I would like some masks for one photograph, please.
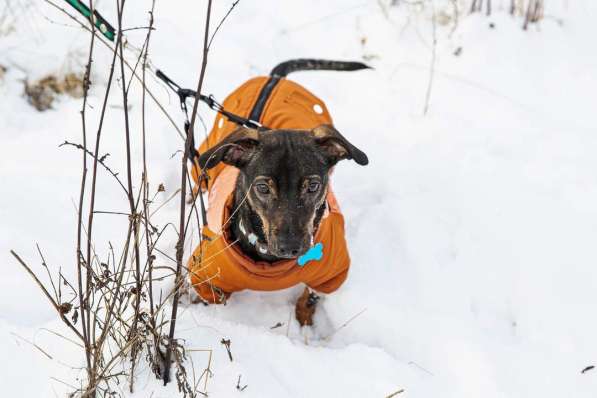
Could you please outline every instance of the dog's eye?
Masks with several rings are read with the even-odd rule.
[[[320,187],[320,183],[316,181],[313,181],[309,183],[307,191],[310,193],[314,193],[318,191]]]
[[[258,192],[262,194],[268,194],[270,193],[270,189],[268,185],[263,183],[259,183],[261,184],[257,184],[255,187]]]

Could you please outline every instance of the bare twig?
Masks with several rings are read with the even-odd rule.
[[[175,285],[182,285],[182,262],[184,250],[184,246],[185,234],[184,235],[186,212],[185,208],[186,202],[187,176],[187,163],[191,149],[190,147],[194,133],[194,124],[197,114],[199,100],[195,97],[189,128],[186,133],[185,150],[182,160],[181,171],[181,189],[180,212],[179,237],[176,247],[176,255],[177,265]],[[177,288],[173,298],[172,313],[170,319],[170,328],[168,338],[168,344],[166,354],[166,364],[164,378],[164,385],[170,381],[170,363],[174,341],[174,336],[178,306],[179,294],[179,289]],[[208,0],[207,7],[203,44],[203,55],[199,79],[196,92],[200,93],[201,91],[207,65],[208,45],[209,29],[211,13],[212,0]]]
[[[141,293],[141,279],[139,242],[138,238],[139,234],[139,218],[137,215],[135,200],[132,193],[133,189],[132,184],[131,145],[130,134],[130,127],[128,109],[128,90],[125,84],[126,80],[124,65],[124,58],[123,43],[120,39],[117,44],[119,52],[119,59],[124,116],[127,181],[127,188],[130,211],[132,218],[131,222],[133,230],[133,242],[135,275],[134,276],[136,288],[135,300],[133,317],[128,339],[134,342],[137,338],[137,330]],[[133,392],[134,369],[136,361],[137,347],[136,343],[131,345],[131,369],[129,389],[132,394]],[[120,3],[118,9],[118,36],[122,37],[122,22],[125,0],[117,0],[117,4]]]
[[[122,40],[122,36],[118,35],[117,40],[117,44],[114,48],[107,85],[102,105],[95,143],[90,199],[88,212],[87,233],[86,256],[85,266],[90,270],[92,258],[92,233],[97,181],[97,171],[99,160],[99,154],[101,139],[101,135],[110,89],[112,84],[117,53],[118,44]],[[86,322],[82,322],[82,327],[86,328],[88,339],[91,335],[91,317],[89,303],[92,291],[92,285],[91,273],[87,271],[86,284],[83,302],[83,306],[87,311]],[[92,369],[89,381],[90,385],[95,385],[96,372],[99,362],[98,352],[101,352],[101,345],[95,347],[95,356],[92,362]],[[92,30],[93,35],[96,30]]]
[[[386,398],[392,398],[404,392],[406,390],[402,389],[400,389],[388,395]]]
[[[323,340],[328,340],[339,331],[347,326],[355,319],[365,312],[367,309],[365,308],[350,318],[337,328],[330,334],[323,338]]]
[[[36,247],[42,261],[42,266],[45,268],[53,290],[54,292],[55,298],[58,303],[60,303],[60,295],[58,291],[57,291],[48,267],[45,259],[38,244],[36,242]]]
[[[77,330],[63,313],[60,309],[59,305],[52,297],[48,291],[28,265],[24,262],[18,254],[11,249],[10,252],[17,260],[21,265],[30,275],[34,280],[51,303],[63,321],[75,334],[80,339],[85,342],[84,336]]]
[[[211,45],[216,35],[223,24],[228,17],[236,6],[240,1],[241,0],[235,0],[232,4],[230,8],[224,16],[216,27],[213,33],[210,38],[207,48],[208,52],[211,47]]]
[[[160,363],[155,367],[159,377],[161,371],[164,367],[164,360],[162,351],[159,348],[159,334],[156,330],[156,316],[154,308],[153,287],[153,273],[154,263],[153,247],[157,242],[151,242],[151,235],[149,229],[149,199],[148,195],[149,185],[147,164],[146,143],[146,88],[146,79],[147,61],[149,49],[149,44],[153,28],[154,18],[155,0],[153,0],[151,9],[149,12],[149,28],[145,42],[145,50],[142,55],[143,59],[142,70],[142,106],[141,110],[142,114],[142,145],[143,167],[142,187],[143,191],[143,212],[145,221],[144,225],[145,229],[145,235],[147,262],[146,266],[148,274],[148,291],[150,311],[150,323],[155,351],[154,355]],[[163,186],[160,186],[163,191]]]
[[[79,199],[79,203],[77,221],[77,245],[76,250],[77,274],[79,305],[79,311],[81,315],[81,329],[83,333],[86,358],[88,379],[91,380],[92,376],[92,357],[91,346],[86,325],[86,319],[89,315],[86,305],[85,298],[83,291],[83,268],[85,265],[85,277],[87,281],[90,277],[86,264],[83,264],[82,243],[83,209],[83,205],[85,194],[87,171],[87,157],[88,153],[87,144],[87,134],[86,111],[90,82],[91,69],[93,60],[93,53],[95,41],[95,24],[91,24],[91,33],[89,51],[83,82],[83,101],[81,111],[82,133],[83,143],[82,170]],[[89,8],[93,11],[93,0],[89,0]]]
[[[233,362],[233,359],[230,346],[231,346],[231,340],[222,338],[221,341],[221,343],[226,349],[230,362]]]
[[[241,382],[241,375],[239,374],[236,386],[236,389],[242,392],[243,391],[249,386],[246,383],[245,385],[241,387],[240,380]]]
[[[105,158],[109,155],[107,154],[101,157],[97,160],[104,168],[107,171],[113,176],[124,191],[128,197],[128,191],[118,176],[119,174],[113,171],[105,162]],[[72,146],[83,151],[88,155],[95,159],[95,154],[85,148],[86,144],[82,145],[70,142],[66,140],[58,147],[68,146]],[[82,203],[79,204],[79,209],[83,208],[82,207]]]
[[[437,40],[436,23],[436,16],[435,5],[434,0],[431,0],[430,2],[432,10],[432,42],[431,59],[429,71],[429,77],[425,99],[425,103],[424,108],[423,115],[426,115],[428,111],[431,95],[435,72],[436,54]]]
[[[38,350],[39,351],[47,357],[48,359],[53,360],[53,357],[40,347],[40,346],[33,342],[13,332],[11,332],[11,335],[27,343]]]

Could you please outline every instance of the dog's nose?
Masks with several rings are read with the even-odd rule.
[[[296,257],[298,256],[301,250],[301,246],[300,244],[296,244],[293,242],[285,242],[279,244],[278,249],[281,256]]]

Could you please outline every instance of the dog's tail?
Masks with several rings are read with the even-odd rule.
[[[275,77],[282,78],[293,72],[300,71],[322,70],[337,71],[353,71],[372,68],[367,65],[360,62],[326,60],[320,59],[295,59],[283,62],[279,64],[271,71],[270,76]]]

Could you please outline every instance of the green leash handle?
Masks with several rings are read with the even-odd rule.
[[[68,3],[91,22],[94,23],[95,27],[108,39],[111,41],[114,41],[115,35],[115,30],[95,9],[92,16],[91,10],[87,6],[78,0],[66,0],[67,4]]]

